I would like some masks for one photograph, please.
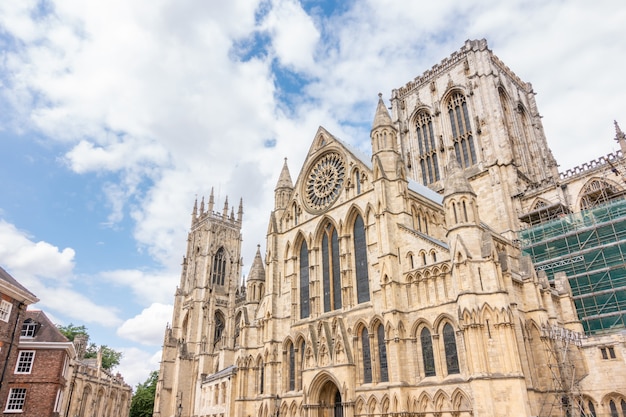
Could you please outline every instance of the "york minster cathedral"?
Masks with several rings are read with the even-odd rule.
[[[371,152],[366,156],[321,127],[314,134],[303,167],[290,171],[286,159],[277,177],[273,210],[269,215],[264,254],[259,247],[242,286],[242,259],[253,254],[241,254],[243,207],[215,201],[214,195],[194,206],[180,282],[175,290],[173,322],[166,328],[154,412],[154,417],[313,417],[418,416],[422,417],[517,416],[626,417],[626,332],[624,326],[626,287],[622,250],[626,254],[626,208],[619,212],[624,195],[626,136],[615,122],[618,151],[566,172],[561,172],[548,146],[532,89],[493,54],[485,40],[472,40],[438,64],[391,93],[390,101],[372,102]],[[611,236],[598,223],[603,215],[610,216]],[[582,225],[580,229],[547,233],[574,223]],[[616,248],[618,261],[611,263],[606,247]],[[591,242],[598,233],[604,236],[591,248]]]

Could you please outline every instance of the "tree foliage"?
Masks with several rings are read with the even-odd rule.
[[[57,325],[57,327],[61,333],[71,341],[73,342],[76,336],[81,335],[85,335],[87,344],[85,347],[83,358],[97,358],[99,349],[102,351],[102,369],[110,370],[119,364],[123,354],[122,353],[111,348],[106,345],[101,345],[99,346],[94,343],[88,343],[90,337],[87,328],[83,325],[78,326],[71,323],[65,326]]]
[[[153,412],[157,382],[158,380],[158,371],[153,371],[145,382],[137,385],[136,389],[131,401],[130,412],[129,417],[151,417]]]

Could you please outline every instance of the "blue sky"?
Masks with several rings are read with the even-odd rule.
[[[207,195],[214,186],[219,209],[227,195],[231,204],[244,200],[243,261],[249,267],[259,243],[264,248],[265,230],[282,161],[287,156],[294,180],[319,124],[355,147],[368,150],[370,125],[380,91],[386,100],[390,93],[461,47],[466,39],[487,38],[490,48],[522,79],[533,85],[548,141],[563,170],[617,149],[613,119],[626,126],[626,41],[626,8],[618,1],[443,1],[433,2],[381,1],[246,0],[216,1],[172,0],[22,0],[0,4],[0,264],[42,300],[33,307],[42,309],[57,323],[87,325],[93,341],[125,352],[119,370],[134,387],[158,367],[163,330],[169,320],[194,199]]]

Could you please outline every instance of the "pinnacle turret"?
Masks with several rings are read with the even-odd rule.
[[[615,119],[614,122],[616,133],[615,140],[619,143],[622,154],[626,154],[626,136],[619,126],[618,122]]]
[[[211,191],[208,204],[208,212],[211,213],[213,212],[214,206],[214,190],[212,186]]]
[[[382,98],[382,94],[379,92],[379,98],[377,107],[372,128],[374,130],[380,127],[387,126],[393,126],[393,124],[387,108]]]
[[[275,189],[277,190],[283,188],[293,188],[293,185],[287,163],[287,158],[284,158],[284,163]]]
[[[242,221],[243,211],[243,201],[241,197],[240,200],[237,219],[240,223]]]
[[[254,281],[265,281],[265,272],[262,258],[260,250],[260,245],[257,245],[257,251],[255,257],[251,266],[247,281],[249,282]]]

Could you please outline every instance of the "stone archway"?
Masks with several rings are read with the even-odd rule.
[[[344,417],[341,393],[338,388],[333,382],[329,380],[324,383],[319,393],[319,400],[318,405],[319,411],[317,415],[319,417]]]
[[[342,398],[342,393],[333,377],[325,373],[318,376],[311,386],[310,395],[310,402],[307,408],[310,410],[308,416],[311,417],[349,417],[349,413],[346,413],[345,407],[346,405],[346,399]]]

